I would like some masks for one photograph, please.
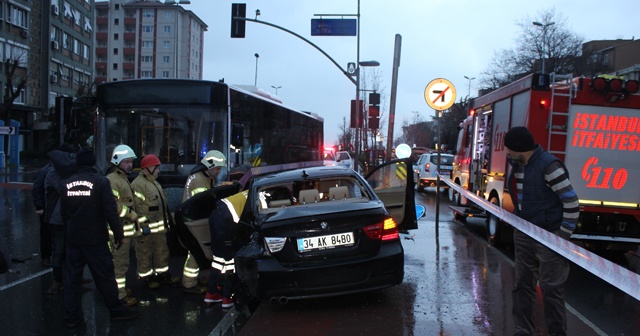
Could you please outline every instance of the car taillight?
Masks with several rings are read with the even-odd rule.
[[[383,223],[379,223],[365,227],[364,230],[368,237],[372,239],[377,240],[387,241],[392,240],[399,239],[399,235],[397,225],[395,221],[391,218],[386,218]]]

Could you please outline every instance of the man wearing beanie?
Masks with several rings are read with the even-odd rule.
[[[112,320],[124,320],[134,318],[140,314],[125,307],[119,301],[112,254],[109,248],[109,236],[107,224],[114,234],[116,247],[121,247],[124,243],[124,236],[123,227],[120,221],[109,181],[106,177],[98,175],[94,168],[96,160],[93,150],[84,148],[76,154],[77,172],[63,182],[60,191],[61,216],[67,227],[67,247],[66,262],[67,282],[64,288],[64,302],[65,320],[68,327],[75,327],[83,321],[81,305],[82,291],[80,287],[84,267],[88,265],[97,289],[102,296],[110,312]]]
[[[575,228],[579,213],[578,197],[570,182],[566,168],[560,160],[535,143],[534,138],[526,127],[518,126],[510,129],[505,136],[504,141],[511,168],[507,181],[507,187],[514,205],[514,214],[544,229],[559,235],[563,232],[570,234]],[[545,320],[549,335],[566,335],[566,313],[564,295],[564,286],[569,274],[569,261],[520,231],[514,230],[515,261],[515,280],[513,292],[513,317],[517,335],[533,335],[535,331],[534,320],[534,307],[536,300],[536,281],[539,285],[543,296]]]

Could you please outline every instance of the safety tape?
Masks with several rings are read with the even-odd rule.
[[[441,176],[441,180],[468,199],[527,235],[576,264],[640,301],[640,275],[631,271],[599,256],[575,244],[529,222],[485,200],[456,184],[450,178]]]

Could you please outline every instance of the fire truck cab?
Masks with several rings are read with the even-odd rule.
[[[640,186],[634,176],[640,176],[640,96],[638,92],[638,81],[615,78],[574,78],[570,75],[532,74],[478,98],[472,102],[468,117],[461,123],[451,180],[462,187],[511,212],[514,207],[505,186],[508,167],[504,139],[506,132],[513,126],[526,126],[532,133],[536,142],[546,150],[563,160],[568,170],[571,182],[579,197],[581,210],[579,222],[571,238],[582,241],[586,247],[597,249],[625,249],[640,244]],[[453,203],[452,208],[457,219],[464,220],[470,216],[486,216],[486,230],[489,243],[496,245],[511,241],[512,227],[468,201],[450,187],[448,196]]]

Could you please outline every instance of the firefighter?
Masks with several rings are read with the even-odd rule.
[[[137,262],[138,274],[148,288],[155,289],[159,287],[160,283],[171,284],[176,284],[180,280],[172,277],[169,271],[169,251],[165,234],[169,219],[167,197],[161,186],[156,180],[159,173],[161,163],[158,157],[154,155],[145,155],[141,161],[141,172],[134,180],[131,185],[134,191],[138,212],[138,223],[142,234],[137,237],[135,247]]]
[[[233,295],[236,289],[235,268],[234,254],[236,246],[234,246],[237,228],[236,224],[238,223],[247,200],[248,191],[241,192],[217,201],[213,210],[209,218],[209,222],[211,238],[211,248],[213,256],[207,292],[204,300],[206,304],[216,303],[221,302],[222,308],[229,308],[234,306]]]
[[[125,242],[123,246],[118,249],[112,248],[116,278],[118,289],[119,298],[125,306],[131,306],[137,304],[137,299],[126,291],[126,273],[130,265],[129,252],[133,239],[137,232],[137,215],[133,189],[126,176],[131,173],[133,168],[133,160],[137,158],[135,152],[127,145],[122,144],[115,147],[112,153],[111,162],[113,165],[107,172],[107,177],[110,182],[112,191],[116,201],[119,216],[123,224]],[[110,241],[114,240],[112,231],[110,231]]]
[[[218,184],[218,178],[222,168],[226,166],[226,157],[220,151],[214,150],[210,150],[203,158],[191,171],[185,184],[183,198],[183,202],[197,194],[212,188]],[[204,294],[207,290],[206,287],[198,286],[199,267],[191,252],[189,250],[183,270],[182,285],[186,293]]]

